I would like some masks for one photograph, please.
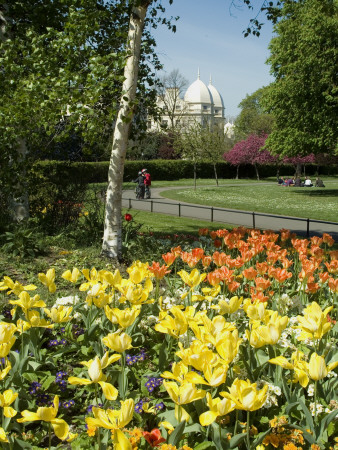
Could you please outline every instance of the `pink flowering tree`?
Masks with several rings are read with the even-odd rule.
[[[232,165],[236,166],[237,169],[236,174],[236,179],[238,179],[239,167],[243,164],[252,164],[255,168],[257,178],[259,181],[259,176],[258,167],[261,165],[276,163],[278,162],[278,158],[270,154],[268,150],[263,149],[267,135],[259,136],[252,134],[245,140],[243,140],[235,144],[233,148],[222,156],[227,161]]]
[[[284,157],[283,159],[283,163],[288,164],[292,164],[295,166],[296,176],[300,176],[302,171],[302,166],[303,168],[303,172],[305,177],[305,168],[306,164],[313,164],[316,162],[316,158],[314,154],[310,154],[308,155],[300,156],[288,157]]]

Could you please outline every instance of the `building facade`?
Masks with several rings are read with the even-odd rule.
[[[180,92],[175,88],[167,89],[162,96],[158,96],[157,105],[161,111],[161,120],[157,122],[152,119],[148,119],[148,130],[153,131],[165,128],[169,129],[180,128],[188,128],[193,125],[198,124],[204,127],[206,126],[210,127],[217,126],[225,131],[226,121],[224,114],[224,104],[222,96],[212,83],[211,76],[208,86],[201,80],[198,71],[198,78],[188,88],[185,93],[184,98],[180,98]]]

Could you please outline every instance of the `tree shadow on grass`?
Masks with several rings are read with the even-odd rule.
[[[338,200],[338,189],[337,189],[309,190],[312,188],[299,188],[301,189],[294,188],[298,190],[294,190],[289,193],[296,194],[300,194],[304,196],[311,197],[337,197]]]

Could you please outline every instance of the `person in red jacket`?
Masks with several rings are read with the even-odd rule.
[[[151,177],[152,176],[148,173],[147,169],[143,169],[142,172],[143,177],[144,176],[145,194],[145,198],[148,199],[150,199],[151,195],[150,195]]]

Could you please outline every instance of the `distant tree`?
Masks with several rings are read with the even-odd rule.
[[[175,127],[175,121],[179,120],[185,114],[185,110],[180,103],[180,99],[183,93],[188,85],[188,80],[180,73],[178,69],[174,69],[167,75],[162,76],[159,80],[159,83],[157,87],[158,96],[161,102],[163,102],[164,108],[164,112],[169,118],[170,124],[170,128],[173,130]]]
[[[268,60],[275,80],[264,92],[262,100],[265,106],[275,119],[275,127],[267,140],[267,147],[275,154],[290,156],[324,153],[338,154],[337,143],[338,139],[337,112],[337,72],[338,60],[337,45],[338,37],[337,14],[338,2],[330,0],[309,0],[297,1],[285,0],[279,14],[280,18],[274,29],[275,35],[269,46],[271,54]]]
[[[218,185],[217,164],[220,161],[222,161],[222,157],[225,152],[229,150],[232,146],[232,140],[224,134],[224,130],[216,126],[211,127],[205,127],[201,129],[201,133],[202,155],[203,158],[212,162],[214,169],[214,174],[217,186]]]
[[[243,140],[235,144],[235,146],[228,152],[223,155],[223,158],[231,164],[236,166],[237,170],[236,175],[236,179],[238,179],[239,167],[244,164],[250,164],[254,166],[256,172],[257,180],[259,180],[259,175],[258,166],[268,164],[275,163],[277,159],[275,156],[271,155],[269,151],[261,149],[264,147],[267,136],[261,136],[251,135],[245,140]]]
[[[178,149],[181,153],[183,159],[187,159],[193,161],[194,179],[194,187],[196,190],[197,170],[197,163],[203,159],[203,142],[202,135],[203,129],[202,125],[197,122],[189,126],[190,127],[179,133],[175,133],[174,142],[174,147]]]
[[[243,99],[239,105],[241,111],[234,123],[235,127],[235,140],[243,140],[251,134],[254,134],[258,136],[267,135],[272,132],[274,120],[272,114],[269,114],[262,104],[262,98],[264,91],[268,88],[262,87],[250,95],[247,95],[245,99]]]
[[[161,134],[159,146],[157,156],[160,159],[180,159],[181,157],[181,151],[177,148],[175,146],[175,134],[169,131],[168,133],[163,133]]]

